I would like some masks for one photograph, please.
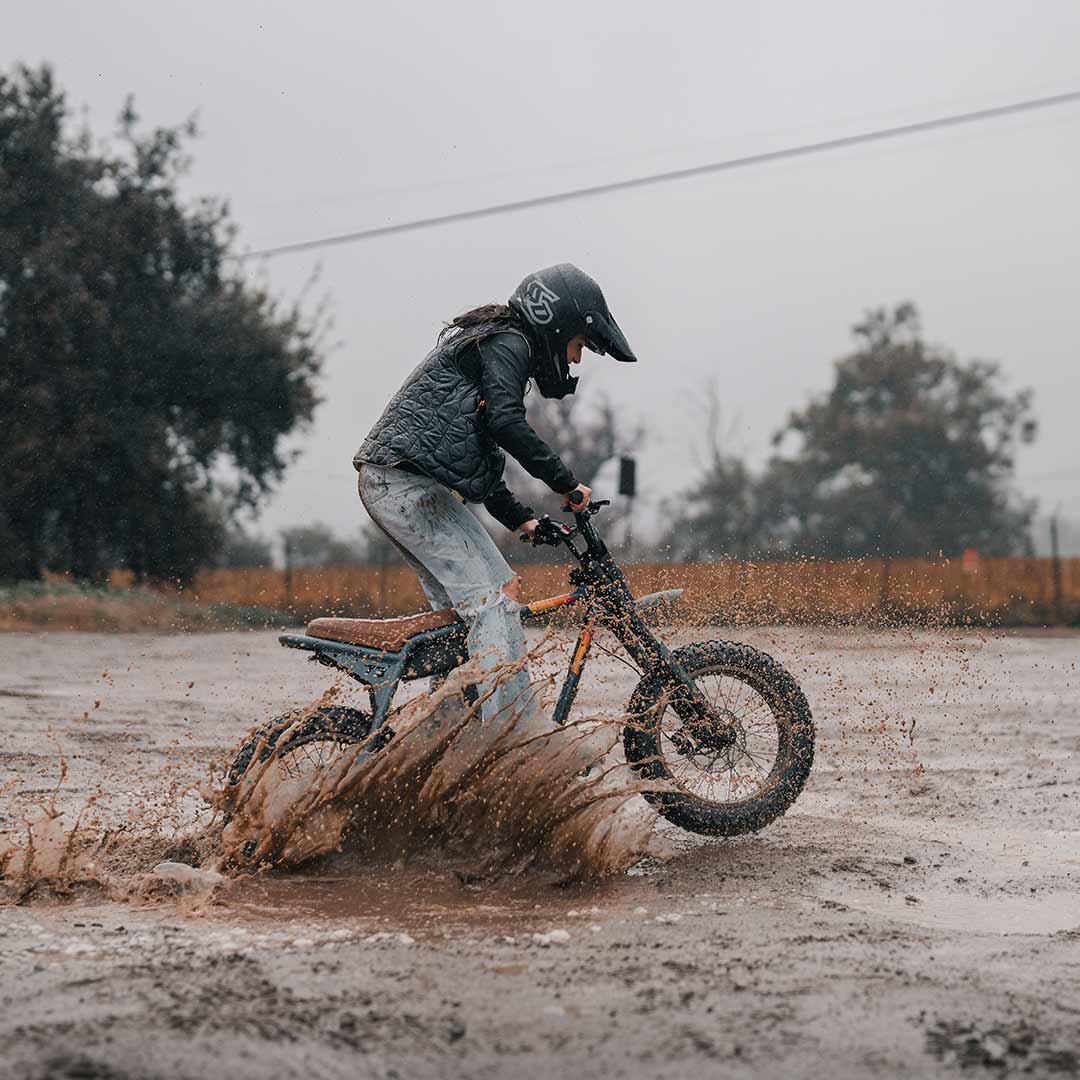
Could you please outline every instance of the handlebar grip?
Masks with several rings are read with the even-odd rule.
[[[584,502],[584,494],[579,490],[576,489],[567,494],[567,501],[572,505],[579,505]]]

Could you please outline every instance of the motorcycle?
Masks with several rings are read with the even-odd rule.
[[[574,510],[574,526],[543,516],[529,543],[565,548],[577,564],[570,572],[570,592],[523,605],[522,616],[526,621],[572,605],[581,610],[581,628],[553,715],[555,725],[568,719],[598,627],[609,630],[639,670],[641,676],[628,704],[622,735],[625,758],[644,785],[643,795],[669,822],[694,833],[731,836],[757,831],[784,814],[804,788],[813,763],[815,730],[807,700],[793,677],[769,655],[742,643],[715,640],[696,642],[671,650],[653,633],[646,614],[679,598],[681,588],[636,598],[592,521],[608,502],[598,501]],[[229,784],[238,784],[253,761],[264,762],[273,754],[289,776],[323,764],[331,754],[353,744],[367,743],[358,755],[376,754],[393,738],[392,703],[400,682],[429,677],[442,678],[468,659],[467,626],[452,608],[392,619],[317,618],[300,634],[280,635],[281,645],[311,653],[310,659],[350,675],[369,690],[370,711],[332,705],[290,712],[253,733],[239,748],[226,775]],[[475,687],[465,695],[476,702]]]

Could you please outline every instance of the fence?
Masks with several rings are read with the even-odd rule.
[[[969,560],[874,560],[757,562],[727,561],[693,564],[639,564],[625,568],[636,595],[677,586],[686,589],[682,611],[688,620],[724,622],[876,621],[897,619],[1052,624],[1071,623],[1080,619],[1080,559],[1005,558]],[[305,617],[323,613],[360,616],[405,614],[428,607],[415,575],[406,567],[357,566],[344,568],[213,570],[200,572],[191,588],[201,602],[267,607]],[[566,567],[532,564],[521,568],[525,600],[566,591]]]

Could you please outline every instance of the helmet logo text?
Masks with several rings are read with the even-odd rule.
[[[537,325],[545,325],[551,322],[554,316],[551,304],[558,301],[560,297],[538,279],[533,278],[523,291],[522,301],[530,321]]]

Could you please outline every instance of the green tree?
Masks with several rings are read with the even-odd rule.
[[[191,124],[141,133],[130,101],[121,116],[121,153],[94,148],[88,132],[71,134],[69,108],[48,67],[0,76],[0,425],[0,578],[34,578],[47,569],[69,571],[79,578],[100,578],[112,567],[129,567],[140,578],[185,578],[223,546],[222,516],[258,506],[289,464],[282,437],[308,424],[317,401],[314,384],[320,365],[319,318],[307,320],[227,268],[232,233],[225,204],[209,199],[183,205],[177,186],[188,165],[185,147],[196,132]]]
[[[1029,551],[1034,503],[1018,500],[1011,488],[1016,447],[1035,438],[1030,389],[1007,394],[998,364],[978,360],[962,363],[951,352],[924,342],[915,305],[905,302],[891,311],[876,309],[853,329],[858,348],[836,363],[833,389],[791,415],[773,443],[797,442],[797,452],[792,457],[775,457],[756,489],[757,502],[769,515],[765,528],[774,542],[791,552],[836,557],[875,555],[905,556],[954,555],[971,546],[990,556]]]

